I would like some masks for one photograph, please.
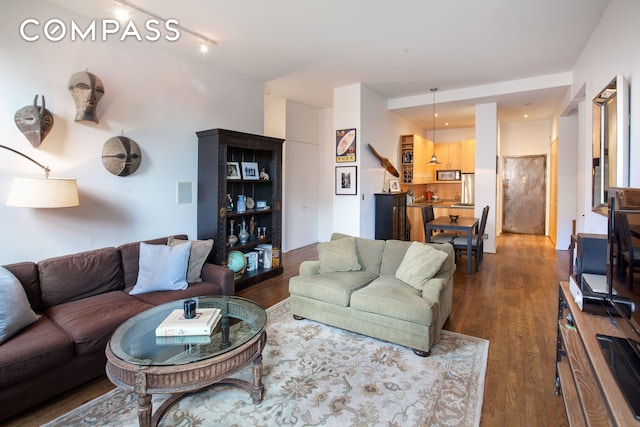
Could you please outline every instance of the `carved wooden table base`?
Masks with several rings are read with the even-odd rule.
[[[266,343],[266,331],[233,350],[215,357],[181,365],[163,366],[144,366],[126,362],[115,356],[107,344],[106,351],[107,358],[106,373],[110,380],[119,387],[135,392],[138,398],[138,419],[141,427],[157,426],[164,413],[177,401],[186,395],[194,393],[216,385],[231,385],[247,390],[255,404],[261,402],[264,387],[262,381],[262,351]],[[229,377],[244,368],[252,363],[253,382]],[[153,414],[151,396],[158,393],[172,394]]]

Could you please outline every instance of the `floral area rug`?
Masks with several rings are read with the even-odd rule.
[[[160,426],[384,426],[478,426],[480,421],[489,341],[442,330],[442,338],[427,358],[417,357],[410,349],[307,320],[295,321],[290,314],[288,299],[268,310],[267,344],[263,352],[264,374],[264,400],[254,405],[247,391],[227,386],[220,386],[185,397],[174,404],[161,419]],[[116,389],[48,423],[47,427],[72,426],[137,426],[136,397],[123,390]],[[251,380],[251,366],[235,376]],[[153,408],[158,408],[166,396],[153,396]]]

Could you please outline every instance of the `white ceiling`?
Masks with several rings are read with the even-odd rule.
[[[264,81],[267,96],[290,99],[320,108],[332,106],[333,88],[360,82],[389,99],[395,111],[417,123],[427,130],[432,128],[432,95],[430,88],[437,87],[438,130],[448,121],[450,128],[474,126],[474,105],[480,102],[497,102],[499,115],[502,121],[522,121],[525,113],[529,113],[529,120],[550,119],[566,93],[571,71],[610,0],[260,0],[130,0],[135,4],[162,17],[179,19],[180,24],[218,41],[202,59]],[[117,5],[113,0],[46,0],[94,19],[112,18]],[[204,55],[197,51],[197,39],[183,32],[180,40],[172,46],[190,55]],[[133,19],[147,19],[144,15],[134,12]]]

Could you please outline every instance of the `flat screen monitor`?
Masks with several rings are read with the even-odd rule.
[[[640,204],[636,205],[629,203],[629,193],[640,199],[640,189],[610,189],[608,211],[607,304],[614,309],[609,312],[612,317],[612,321],[618,328],[621,336],[598,335],[597,340],[620,389],[637,420],[640,420],[640,290],[640,286],[629,286],[629,275],[624,271],[619,271],[618,267],[621,263],[620,236],[623,220],[620,215],[624,215],[630,226],[630,230],[637,230],[639,236],[637,246],[640,247]],[[640,272],[635,276],[640,277]]]

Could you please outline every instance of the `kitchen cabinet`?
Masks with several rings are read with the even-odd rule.
[[[424,242],[425,240],[423,219],[422,216],[422,208],[417,206],[415,207],[407,207],[407,216],[411,227],[410,234],[410,241],[415,241]]]
[[[462,165],[462,142],[449,142],[447,143],[438,143],[434,144],[434,151],[438,160],[441,164],[435,166],[435,170],[450,170],[461,169]]]
[[[472,140],[463,140],[461,144],[461,160],[462,158],[461,168],[462,172],[475,173],[475,140],[471,139]]]
[[[260,244],[272,245],[272,267],[266,268],[262,267],[236,275],[236,285],[240,287],[256,283],[283,272],[279,254],[281,246],[282,156],[282,147],[285,140],[221,129],[212,129],[197,132],[198,140],[198,178],[197,233],[198,239],[214,239],[214,245],[209,258],[209,262],[226,266],[228,252],[237,250],[246,253],[256,251]],[[238,178],[232,179],[227,177],[228,162],[236,162],[240,167],[244,161],[257,164],[258,170],[264,168],[268,175],[268,179],[248,179],[242,175]],[[243,222],[251,233],[246,242],[237,241],[230,246],[228,238],[233,223],[235,237],[239,235],[239,227]],[[237,206],[238,195],[244,195],[248,202],[246,210],[238,211]],[[266,201],[266,208],[258,209],[256,201]],[[233,202],[233,206],[228,205],[228,196]]]
[[[432,142],[418,135],[402,135],[400,141],[400,162],[401,184],[423,184],[430,183],[435,181],[435,173],[433,167],[426,166],[433,154],[434,147]]]

